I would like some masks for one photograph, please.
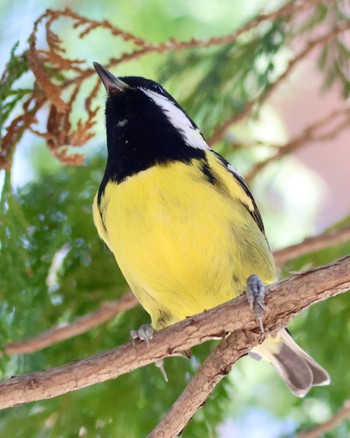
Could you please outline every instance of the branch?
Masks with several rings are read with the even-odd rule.
[[[306,254],[343,243],[350,240],[350,227],[347,227],[340,230],[324,233],[314,237],[309,237],[300,243],[293,245],[287,247],[273,252],[275,263],[277,268],[280,268],[288,261]]]
[[[85,59],[70,59],[65,55],[66,50],[62,40],[54,30],[57,21],[63,18],[73,20],[72,27],[78,29],[78,38],[82,39],[93,31],[99,28],[108,30],[113,37],[117,37],[134,46],[129,53],[121,53],[117,58],[110,58],[106,66],[111,67],[140,58],[153,53],[163,54],[176,50],[200,49],[227,44],[236,41],[239,37],[257,27],[262,23],[280,19],[288,20],[324,1],[325,0],[298,0],[293,2],[287,3],[272,12],[258,16],[230,34],[220,37],[214,37],[202,40],[193,38],[187,41],[179,41],[175,39],[170,39],[159,44],[155,44],[123,30],[106,20],[100,21],[84,17],[67,8],[63,10],[53,10],[49,9],[35,21],[33,31],[29,39],[28,61],[37,83],[28,101],[33,101],[35,105],[31,111],[31,117],[26,116],[26,102],[23,106],[23,113],[11,121],[6,128],[9,132],[4,138],[1,146],[0,163],[0,168],[9,168],[15,147],[24,131],[29,130],[48,141],[52,153],[64,163],[78,165],[82,162],[81,154],[67,154],[62,146],[80,146],[86,142],[94,135],[93,130],[96,120],[97,107],[92,108],[92,104],[101,85],[101,81],[97,79],[91,92],[85,100],[86,115],[76,123],[71,122],[70,115],[77,96],[84,82],[96,73],[92,68],[84,69]],[[36,122],[36,114],[47,102],[51,105],[46,131],[40,132],[32,127]],[[60,83],[50,77],[48,71],[64,73],[69,71],[69,78]],[[41,26],[45,27],[45,49],[37,47],[37,39]],[[42,41],[41,34],[38,40]]]
[[[350,416],[350,400],[346,400],[342,408],[331,418],[331,419],[324,423],[319,425],[311,430],[303,432],[298,435],[298,438],[317,438],[332,430],[340,424]]]
[[[34,337],[23,340],[16,341],[4,346],[3,352],[9,356],[17,354],[26,354],[35,352],[41,350],[59,342],[84,333],[112,319],[117,315],[136,306],[139,303],[132,293],[130,291],[118,300],[104,302],[97,310],[87,314],[63,326],[54,327]],[[308,253],[339,244],[350,240],[350,227],[337,231],[333,231],[316,236],[307,238],[302,242],[273,252],[275,262],[277,269],[281,269],[284,264],[288,261]]]
[[[212,147],[222,139],[229,127],[248,116],[256,106],[261,104],[268,99],[275,90],[294,70],[297,65],[318,46],[326,43],[333,38],[346,31],[350,28],[350,22],[346,22],[316,38],[314,40],[308,41],[303,50],[302,50],[290,60],[285,70],[260,96],[245,103],[244,107],[242,111],[229,117],[220,125],[216,129],[212,136],[207,139],[207,143]]]
[[[13,378],[0,384],[0,410],[23,403],[52,398],[62,394],[108,380],[113,379],[166,357],[176,355],[208,340],[220,337],[225,337],[230,333],[242,330],[253,333],[245,348],[250,349],[264,340],[265,336],[274,333],[287,325],[302,310],[315,303],[344,292],[350,288],[350,255],[335,262],[297,275],[268,287],[267,306],[275,311],[267,313],[264,319],[265,333],[260,333],[258,324],[244,296],[182,321],[156,333],[151,343],[126,344],[110,351],[43,372],[36,372],[29,375]]]
[[[221,342],[217,348],[213,351],[203,364],[197,373],[189,383],[184,391],[161,421],[148,436],[147,438],[175,437],[181,434],[199,408],[203,406],[205,402],[218,383],[230,372],[234,363],[240,358],[249,352],[251,343],[258,344],[261,339],[261,335],[257,332],[248,332],[242,329],[234,332]]]
[[[188,424],[196,412],[205,402],[215,387],[222,379],[226,375],[230,372],[233,365],[239,358],[247,354],[253,346],[263,341],[259,332],[255,331],[250,331],[243,329],[234,332],[225,339],[220,344],[207,359],[169,411],[147,438],[169,437],[178,436]],[[288,288],[291,292],[297,289],[293,284]],[[304,282],[302,287],[307,287],[308,280]],[[315,287],[314,280],[309,279],[310,283]],[[280,292],[280,283],[276,286]],[[312,436],[303,438],[314,438],[314,434]],[[301,298],[298,294],[295,298]],[[275,320],[275,316],[269,316]],[[309,274],[310,272],[298,275]],[[274,303],[274,306],[281,304]],[[319,270],[313,270],[314,273]],[[269,289],[270,294],[273,291]]]
[[[257,162],[245,177],[247,182],[251,182],[263,168],[272,162],[279,160],[285,156],[301,148],[307,143],[313,143],[317,142],[320,143],[334,138],[341,132],[349,126],[350,120],[350,114],[349,109],[345,107],[341,107],[331,111],[330,113],[303,129],[302,133],[294,137],[294,138],[284,145],[276,146],[277,150],[274,154],[261,161]],[[341,115],[345,115],[344,119],[334,126],[328,127],[328,131],[320,133],[317,132],[321,129],[325,130],[325,126],[329,124]]]
[[[133,293],[129,292],[117,300],[103,303],[100,308],[95,311],[78,318],[71,323],[64,326],[55,327],[34,337],[12,343],[4,347],[4,352],[8,355],[32,353],[36,351],[41,350],[51,345],[86,332],[95,327],[107,322],[118,314],[135,307],[138,303]]]

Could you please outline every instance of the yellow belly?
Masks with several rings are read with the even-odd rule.
[[[104,228],[94,200],[94,219],[100,234],[114,254],[120,269],[142,305],[151,316],[153,326],[158,329],[229,300],[244,291],[246,279],[256,273],[266,284],[274,281],[275,276],[272,258],[266,240],[245,206],[227,190],[221,190],[204,179],[199,168],[181,163],[174,163],[166,166],[157,166],[133,176],[120,184],[108,183],[101,201]]]

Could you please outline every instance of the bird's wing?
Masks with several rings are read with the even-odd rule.
[[[249,187],[242,176],[238,172],[235,168],[220,155],[214,151],[209,152],[213,153],[217,160],[230,174],[239,185],[244,192],[245,196],[240,198],[240,200],[244,205],[247,209],[263,234],[265,235],[265,231],[264,226],[261,215],[254,198]]]

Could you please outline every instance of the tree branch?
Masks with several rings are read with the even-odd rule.
[[[331,419],[324,423],[319,425],[312,429],[308,431],[303,432],[298,435],[298,438],[317,438],[332,430],[340,424],[345,420],[350,417],[350,400],[346,400],[342,408],[331,418]]]
[[[350,114],[349,109],[345,106],[340,107],[342,108],[333,109],[330,113],[313,123],[303,129],[302,133],[296,136],[285,144],[280,146],[276,147],[276,152],[263,160],[256,163],[245,177],[246,181],[250,183],[259,173],[263,169],[269,164],[276,161],[308,144],[317,142],[318,143],[325,142],[338,136],[344,129],[348,128],[350,121]],[[343,119],[334,126],[327,126],[340,116],[344,116]],[[328,131],[319,133],[318,131],[322,130],[324,131],[328,127]]]
[[[54,327],[34,337],[23,340],[16,341],[4,346],[3,351],[9,356],[17,354],[29,354],[41,350],[59,342],[84,333],[112,319],[117,315],[136,306],[138,302],[132,292],[128,292],[124,296],[117,300],[104,302],[97,310],[87,314],[63,326]],[[343,243],[350,239],[350,226],[341,230],[326,233],[316,236],[307,238],[302,242],[273,252],[276,267],[279,269],[288,261],[313,251]]]
[[[265,333],[260,333],[257,322],[247,303],[245,296],[241,297],[180,322],[156,333],[150,344],[140,343],[136,345],[128,344],[95,356],[43,372],[37,372],[29,375],[13,378],[0,384],[0,410],[23,403],[50,398],[97,383],[112,379],[166,357],[175,355],[196,345],[214,338],[225,337],[230,333],[241,330],[254,333],[245,348],[249,349],[262,342],[266,335],[276,332],[288,324],[290,320],[308,306],[350,289],[350,255],[333,263],[295,275],[289,279],[268,287],[267,303],[272,312],[267,313],[264,319]]]
[[[318,46],[326,43],[333,38],[346,31],[349,30],[350,23],[346,22],[316,38],[307,42],[304,48],[290,60],[285,70],[261,95],[256,98],[246,102],[242,111],[227,118],[221,125],[217,126],[211,137],[207,139],[207,143],[213,148],[223,137],[228,129],[234,124],[248,116],[256,106],[261,104],[268,99],[279,85],[284,82],[287,77],[291,74],[299,63],[303,60]]]
[[[78,92],[85,81],[95,74],[94,69],[84,68],[85,60],[81,59],[71,59],[65,56],[65,48],[59,36],[55,32],[55,26],[58,20],[63,18],[73,20],[72,27],[78,30],[78,38],[82,39],[96,29],[106,29],[115,37],[132,44],[133,48],[128,52],[119,54],[117,58],[110,58],[106,66],[111,67],[140,58],[146,55],[157,53],[162,54],[174,51],[193,49],[200,49],[227,44],[236,41],[241,35],[249,32],[261,23],[298,16],[325,0],[297,0],[292,2],[284,4],[280,8],[266,14],[262,14],[251,20],[235,31],[227,35],[205,39],[192,39],[188,41],[178,41],[173,38],[158,44],[153,43],[123,30],[106,20],[99,21],[82,16],[67,8],[63,10],[55,10],[49,9],[35,21],[33,31],[29,39],[28,62],[38,84],[24,104],[22,113],[17,117],[12,119],[6,127],[7,132],[0,146],[0,168],[9,168],[15,147],[23,133],[28,130],[46,139],[54,156],[64,163],[77,165],[81,164],[82,157],[78,154],[67,154],[62,146],[80,146],[94,135],[92,129],[96,121],[96,114],[97,108],[92,108],[92,104],[101,85],[101,81],[97,79],[91,92],[85,100],[86,117],[80,120],[77,127],[71,123],[70,114],[75,103]],[[51,104],[46,131],[40,132],[32,127],[36,124],[36,113],[47,103]],[[69,78],[58,84],[57,79],[53,81],[48,72],[47,65],[52,69],[70,73]],[[37,39],[42,42],[42,36],[37,38],[43,25],[45,29],[45,42],[44,47],[38,47]],[[29,116],[26,110],[30,103],[33,104]],[[65,89],[65,96],[61,93]],[[3,77],[7,73],[6,68]]]
[[[322,249],[340,244],[350,240],[350,227],[347,227],[340,230],[328,232],[313,237],[309,237],[300,243],[293,245],[287,247],[273,252],[275,263],[277,268],[280,268],[288,261],[314,251],[317,251]]]
[[[86,332],[95,327],[107,322],[118,314],[130,309],[134,307],[139,303],[132,292],[128,292],[118,300],[103,303],[100,308],[93,312],[87,314],[73,321],[72,323],[62,326],[55,327],[34,337],[12,343],[5,346],[4,351],[8,355],[32,353],[59,342]]]
[[[220,344],[206,360],[180,396],[161,421],[149,435],[148,438],[173,437],[178,436],[188,424],[197,411],[205,402],[215,387],[222,379],[226,375],[230,372],[233,365],[238,359],[249,352],[253,346],[263,341],[263,339],[258,331],[249,331],[242,329],[234,332],[221,342]],[[313,438],[317,436],[311,435],[302,438]],[[342,413],[342,418],[350,412]],[[293,284],[290,289],[296,290]],[[275,319],[276,314],[271,318]],[[311,279],[308,280],[313,283]]]
[[[197,373],[189,383],[184,391],[161,421],[148,436],[147,438],[165,438],[178,436],[185,428],[199,408],[203,406],[205,402],[218,383],[230,372],[234,363],[240,358],[248,353],[251,349],[250,345],[261,342],[261,335],[259,332],[247,331],[242,329],[234,332],[221,342],[217,348],[213,351],[205,361]]]

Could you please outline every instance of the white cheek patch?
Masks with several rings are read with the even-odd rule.
[[[184,112],[179,108],[170,100],[166,97],[147,89],[142,89],[142,91],[156,103],[163,111],[166,116],[170,122],[180,133],[184,139],[188,146],[196,148],[205,150],[209,149],[209,147],[203,138],[199,130],[199,129],[193,127],[191,122]]]

